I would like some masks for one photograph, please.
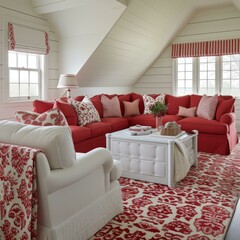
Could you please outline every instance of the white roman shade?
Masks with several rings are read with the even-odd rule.
[[[38,29],[31,28],[29,27],[16,24],[8,23],[8,32],[9,50],[12,50],[22,52],[41,54],[48,54],[50,49],[48,41],[48,33],[42,30]]]

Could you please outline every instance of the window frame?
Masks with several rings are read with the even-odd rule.
[[[14,52],[18,55],[17,56],[20,54],[33,55],[37,56],[37,68],[21,67],[16,66],[14,67],[9,66],[9,61],[7,62],[8,68],[7,88],[7,94],[8,98],[7,98],[9,102],[16,101],[26,101],[38,99],[42,99],[42,85],[43,80],[42,75],[43,70],[42,67],[44,59],[43,55],[30,53],[24,52],[19,52],[11,50],[8,50],[8,60],[9,58],[9,53]],[[19,75],[21,71],[27,71],[29,77],[30,72],[37,72],[39,81],[38,82],[38,95],[36,96],[21,96],[11,97],[10,94],[10,70],[17,70]],[[21,85],[20,81],[18,83],[19,87]],[[28,88],[30,84],[30,83],[28,80]],[[20,77],[18,77],[19,79],[20,80]]]
[[[5,50],[3,56],[4,65],[3,70],[3,84],[2,82],[3,89],[3,93],[1,101],[5,104],[27,103],[31,103],[34,99],[23,99],[19,98],[11,99],[9,97],[9,77],[8,56],[9,47],[8,36],[8,23],[10,22],[23,25],[27,27],[32,28],[39,29],[44,31],[49,32],[49,27],[40,23],[41,22],[37,23],[29,22],[29,21],[17,18],[8,16],[5,16],[3,20],[5,27],[4,36],[4,41],[3,45]],[[49,94],[49,88],[48,90],[49,84],[47,80],[48,78],[49,53],[48,55],[44,55],[38,54],[41,55],[42,60],[40,64],[41,68],[41,74],[40,79],[41,83],[40,98],[37,99],[46,99]]]
[[[222,87],[223,83],[223,63],[222,59],[224,56],[228,56],[229,55],[226,55],[222,56],[214,56],[216,60],[215,61],[215,94],[221,95],[223,91]],[[200,93],[200,57],[191,57],[193,58],[193,62],[192,83],[192,90],[191,94],[198,94],[202,95],[202,93]],[[174,58],[173,61],[173,68],[174,66],[173,77],[174,81],[173,88],[174,94],[180,96],[178,93],[178,58]],[[239,95],[234,95],[231,93],[228,94],[232,95],[238,98],[240,97],[240,93]],[[239,74],[239,85],[240,83],[240,72]],[[239,59],[240,58],[240,54],[235,55],[239,55]],[[240,64],[240,60],[239,61],[239,66]],[[239,89],[240,91],[240,86]]]

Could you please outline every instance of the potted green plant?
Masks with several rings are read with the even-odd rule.
[[[154,117],[160,117],[165,115],[168,109],[168,106],[165,104],[159,101],[156,102],[149,107],[149,109],[152,115],[153,113]]]
[[[159,101],[156,102],[149,107],[149,109],[151,113],[156,119],[156,126],[157,130],[160,130],[160,126],[162,126],[162,120],[163,116],[167,113],[168,107],[167,105]]]

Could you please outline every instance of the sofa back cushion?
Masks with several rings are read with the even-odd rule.
[[[53,108],[54,102],[41,100],[34,100],[33,103],[33,111],[38,113],[42,113],[48,110]]]
[[[60,110],[64,115],[69,125],[77,125],[78,120],[76,112],[72,105],[69,103],[57,100],[54,103],[54,108],[56,108]]]
[[[186,107],[184,108],[189,108],[190,106],[190,97],[189,95],[181,96],[177,97],[169,94],[166,94],[165,98],[165,102],[168,106],[168,109],[167,114],[172,115],[177,115],[179,111],[179,106]]]
[[[5,143],[24,146],[40,149],[44,152],[47,157],[49,164],[50,168],[53,169],[66,168],[72,166],[76,160],[76,156],[70,130],[68,126],[40,126],[26,125],[21,123],[10,121],[4,120],[0,122],[0,142]]]
[[[139,108],[140,114],[143,114],[144,112],[144,105],[143,96],[140,94],[136,93],[132,93],[131,96],[131,100],[132,102],[138,99],[139,99]]]
[[[216,111],[215,119],[218,121],[220,121],[221,116],[226,113],[229,113],[234,111],[234,107],[235,99],[233,98],[226,100],[224,100],[224,98],[219,97]]]

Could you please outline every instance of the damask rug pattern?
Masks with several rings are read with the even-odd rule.
[[[153,183],[149,183],[121,177],[120,182],[122,189],[124,209],[123,213],[118,215],[90,239],[95,240],[105,239],[128,240],[166,240],[171,239],[178,240],[182,239],[193,240],[201,240],[224,239],[236,205],[240,192],[240,146],[237,145],[231,155],[227,156],[216,155],[204,153],[199,153],[199,163],[198,167],[192,167],[188,175],[172,189],[167,186]]]

